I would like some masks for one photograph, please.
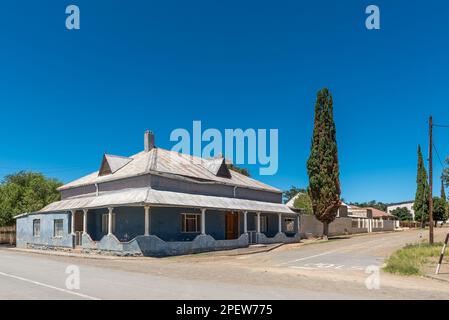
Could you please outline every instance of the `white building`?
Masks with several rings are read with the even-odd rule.
[[[415,219],[415,213],[413,208],[414,202],[415,201],[409,201],[405,202],[397,203],[390,204],[387,208],[387,212],[391,214],[393,210],[394,210],[398,208],[407,208],[411,213],[414,221]]]

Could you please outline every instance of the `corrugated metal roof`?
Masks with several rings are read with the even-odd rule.
[[[305,194],[301,192],[300,192],[296,194],[293,198],[289,200],[286,204],[289,208],[294,208],[294,204],[296,200],[300,196]]]
[[[232,170],[230,170],[231,178],[217,176],[209,170],[209,165],[215,168],[217,163],[217,159],[204,159],[167,150],[159,148],[154,148],[148,152],[141,152],[129,158],[134,159],[114,173],[107,175],[99,176],[97,171],[79,179],[69,183],[59,188],[61,190],[87,185],[131,177],[145,174],[153,172],[160,173],[168,173],[181,176],[224,184],[239,186],[276,192],[281,192],[280,190]],[[214,162],[210,165],[208,161]]]
[[[178,206],[196,208],[258,212],[296,214],[285,205],[277,203],[272,203],[242,199],[190,194],[167,191],[156,190],[149,188],[139,188],[135,189],[128,189],[117,191],[101,193],[97,196],[93,195],[70,198],[52,203],[41,210],[42,213],[49,212],[67,211],[78,209],[89,209],[129,205],[143,205],[145,204],[157,206]]]

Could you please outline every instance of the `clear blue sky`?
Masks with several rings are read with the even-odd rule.
[[[412,199],[415,191],[416,151],[419,142],[427,154],[427,117],[432,113],[437,123],[449,123],[448,91],[449,87],[449,3],[440,0],[414,1],[360,1],[356,0],[272,1],[201,0],[185,1],[116,1],[84,0],[58,1],[9,1],[0,3],[0,100],[1,114],[0,137],[0,176],[22,169],[39,170],[66,182],[98,169],[103,152],[129,156],[141,150],[144,129],[155,131],[158,146],[170,148],[169,134],[175,127],[191,128],[193,120],[201,120],[206,128],[279,128],[279,170],[277,175],[259,178],[281,189],[294,185],[307,186],[306,162],[309,152],[313,120],[313,108],[317,90],[327,85],[334,96],[343,196],[347,201],[365,201],[374,199],[388,202]],[[365,7],[373,2],[381,8],[381,31],[368,31],[365,27]],[[65,30],[65,6],[76,3],[81,9],[81,31]],[[449,154],[449,128],[435,131],[435,143],[442,158]],[[435,159],[435,179],[438,193],[441,167]],[[257,179],[257,168],[249,167]]]

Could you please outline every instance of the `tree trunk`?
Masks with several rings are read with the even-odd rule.
[[[328,234],[329,224],[327,222],[323,222],[323,238],[324,240],[328,240]]]

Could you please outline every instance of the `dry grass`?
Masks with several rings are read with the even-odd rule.
[[[428,262],[433,258],[439,257],[443,243],[438,243],[431,245],[427,244],[413,245],[408,245],[392,254],[386,261],[385,271],[391,273],[405,275],[423,275],[424,273],[423,269]]]

